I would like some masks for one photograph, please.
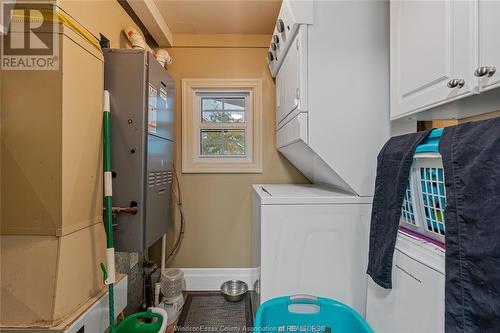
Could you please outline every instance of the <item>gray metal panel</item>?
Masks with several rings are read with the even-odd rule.
[[[157,109],[156,114],[157,128],[155,133],[149,133],[174,141],[174,130],[173,128],[175,108],[174,102],[175,82],[169,74],[154,58],[149,52],[148,55],[148,83],[157,91],[156,102]]]
[[[173,173],[172,174],[173,164],[173,142],[169,140],[152,135],[148,135],[147,177],[146,204],[145,241],[146,249],[154,244],[162,235],[166,233],[172,217],[171,210]]]
[[[115,230],[115,247],[117,251],[128,252],[141,252],[149,247],[165,233],[172,219],[172,180],[173,158],[174,81],[163,67],[148,53],[141,50],[127,49],[108,49],[104,51],[105,69],[105,88],[110,91],[111,109],[111,156],[112,168],[116,175],[113,179],[113,206],[127,207],[137,203],[138,211],[135,215],[121,214],[116,218],[117,226]]]
[[[110,91],[111,109],[111,129],[112,169],[116,175],[113,179],[113,206],[127,207],[134,203],[138,205],[138,213],[134,215],[121,214],[116,218],[117,226],[114,230],[115,234],[115,247],[117,251],[130,252],[141,252],[149,247],[166,232],[172,217],[172,204],[173,134],[175,83],[163,67],[159,65],[151,55],[141,50],[127,49],[105,49],[104,53],[105,59],[105,88]],[[155,100],[156,112],[156,130],[151,131],[150,112],[150,84],[154,88],[152,96]],[[148,184],[151,179],[154,184]]]
[[[146,114],[145,110],[146,100],[145,84],[147,75],[144,52],[135,50],[112,50],[106,49],[104,53],[105,63],[105,88],[110,92],[111,112],[111,147],[112,169],[115,176],[113,180],[113,206],[127,207],[135,202],[138,207],[138,213],[134,215],[122,214],[117,219],[118,225],[114,230],[116,250],[128,252],[135,251],[143,251],[145,237],[143,228],[145,212],[143,208],[145,202],[144,187],[145,161],[144,157],[147,149],[145,137],[146,125]]]
[[[148,106],[152,104],[156,106],[156,111],[153,118],[156,123],[156,127],[152,132],[148,125],[148,132],[147,173],[148,181],[146,185],[146,199],[145,240],[145,247],[147,248],[154,244],[167,230],[172,218],[172,210],[171,206],[172,196],[173,152],[173,135],[175,83],[168,73],[154,58],[152,54],[147,53],[148,67],[148,92],[151,85],[156,93],[152,96],[148,95],[148,102]],[[148,120],[151,119],[149,114],[150,110],[148,107]],[[156,99],[153,102],[149,100],[152,98]]]

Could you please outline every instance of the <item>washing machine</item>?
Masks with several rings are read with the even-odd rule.
[[[352,307],[364,317],[365,311],[367,283],[366,273],[368,248],[369,229],[372,201],[372,197],[362,197],[326,188],[319,185],[274,184],[272,185],[253,185],[252,208],[252,263],[254,268],[260,268],[260,278],[254,289],[257,293],[253,299],[253,305],[255,309],[262,303],[272,298],[297,294],[308,294],[336,299]]]
[[[366,320],[375,332],[392,333],[439,333],[444,332],[444,309],[445,263],[445,250],[439,246],[404,233],[399,231],[393,261],[392,279],[393,288],[389,290],[379,286],[369,279],[368,284],[366,314]]]

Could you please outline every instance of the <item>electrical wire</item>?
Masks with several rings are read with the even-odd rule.
[[[185,231],[185,218],[183,206],[182,201],[181,191],[178,177],[177,172],[174,165],[173,167],[174,185],[176,185],[172,187],[172,194],[179,211],[180,217],[180,230],[173,247],[169,254],[167,256],[165,264],[169,263],[173,258],[178,251],[182,242]]]

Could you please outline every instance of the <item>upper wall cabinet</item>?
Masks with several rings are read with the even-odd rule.
[[[473,93],[477,80],[474,76],[475,62],[475,21],[476,6],[475,1],[391,1],[390,17],[391,23],[391,118],[396,119],[454,100],[467,96]],[[491,16],[492,23],[497,21],[499,16],[486,12],[484,16]],[[491,26],[487,29],[496,29]]]
[[[473,74],[479,78],[478,87],[481,92],[500,86],[500,73],[496,71],[500,71],[500,40],[499,36],[500,32],[500,1],[494,1],[482,0],[478,2],[479,32],[479,57],[478,65]]]

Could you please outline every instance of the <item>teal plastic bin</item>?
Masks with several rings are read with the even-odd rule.
[[[254,326],[254,332],[289,332],[300,333],[304,332],[351,333],[374,333],[366,322],[357,312],[347,305],[331,299],[316,297],[308,295],[296,295],[271,299],[260,306],[256,315],[256,320]]]

